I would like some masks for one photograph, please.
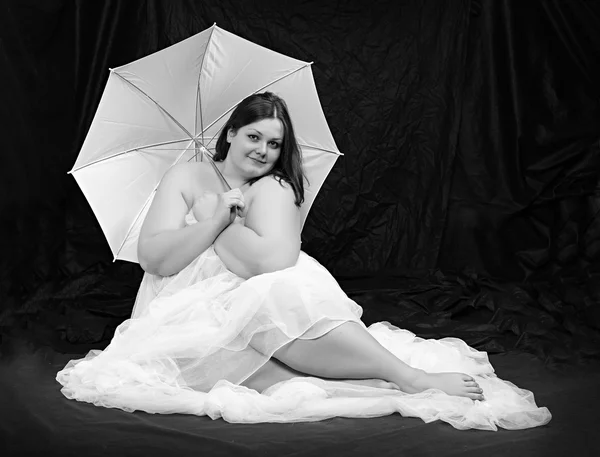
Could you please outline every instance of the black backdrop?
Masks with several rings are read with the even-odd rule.
[[[0,289],[3,303],[0,322],[6,334],[25,334],[63,350],[84,350],[107,343],[115,326],[129,315],[142,272],[137,265],[113,261],[93,214],[72,177],[68,176],[92,119],[108,75],[108,70],[163,48],[217,23],[220,27],[276,51],[314,63],[313,69],[323,108],[343,158],[339,159],[314,205],[303,234],[303,249],[329,268],[352,297],[365,307],[365,321],[387,320],[425,336],[456,335],[491,353],[523,348],[551,360],[599,356],[600,323],[600,2],[585,0],[558,1],[384,0],[360,1],[107,0],[102,2],[78,0],[4,0],[0,7],[2,158]]]

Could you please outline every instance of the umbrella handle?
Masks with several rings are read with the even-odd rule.
[[[201,153],[207,157],[210,163],[214,169],[225,185],[228,190],[232,190],[231,186],[229,184],[214,162],[210,156],[208,155],[208,151],[204,146],[200,146],[200,149]]]

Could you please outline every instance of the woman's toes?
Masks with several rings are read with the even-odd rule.
[[[485,399],[483,395],[479,393],[468,393],[466,396],[471,399],[473,400],[484,401]]]
[[[469,397],[475,400],[480,400],[480,401],[484,400],[483,391],[481,388],[477,387],[471,387],[467,390]]]

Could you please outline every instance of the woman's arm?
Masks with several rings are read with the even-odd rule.
[[[138,242],[138,259],[142,267],[146,272],[162,276],[169,276],[179,272],[188,265],[211,245],[219,234],[230,222],[227,217],[214,217],[203,220],[190,226],[185,225],[185,216],[188,211],[188,206],[185,200],[184,195],[192,179],[190,166],[186,164],[173,166],[164,176],[158,188],[154,199],[143,224]]]
[[[246,214],[245,226],[241,224],[231,224],[218,236],[215,242],[215,250],[221,259],[230,270],[239,276],[246,278],[290,267],[296,264],[300,250],[300,213],[294,202],[295,198],[292,188],[285,183],[281,184],[272,177],[265,177],[253,185],[258,187]]]

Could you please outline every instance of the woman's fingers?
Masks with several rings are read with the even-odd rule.
[[[236,206],[243,210],[245,207],[244,194],[238,189],[232,189],[232,190],[224,194],[225,200],[230,208]]]
[[[226,198],[226,202],[227,206],[231,208],[235,206],[241,209],[245,209],[245,203],[243,199],[244,198],[231,197],[227,199]]]
[[[229,196],[234,197],[243,198],[243,194],[239,188],[237,188],[229,191],[224,194],[225,196]]]
[[[245,216],[246,206],[243,193],[238,189],[233,189],[223,194],[222,195],[223,201],[227,206],[229,208],[237,214],[238,216],[243,217]]]

